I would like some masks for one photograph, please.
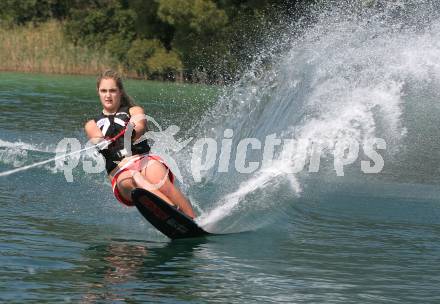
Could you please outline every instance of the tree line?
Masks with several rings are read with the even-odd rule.
[[[74,44],[105,52],[115,59],[125,71],[135,72],[138,77],[153,79],[173,79],[212,83],[232,81],[246,68],[256,52],[265,42],[265,33],[303,15],[304,8],[317,1],[309,0],[94,0],[90,1],[80,0],[5,0],[0,3],[0,24],[4,27],[21,26],[31,24],[36,25],[54,19],[60,21],[65,38]]]

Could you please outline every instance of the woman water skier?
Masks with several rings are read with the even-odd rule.
[[[107,70],[100,75],[97,80],[97,89],[101,104],[103,108],[99,116],[85,124],[85,131],[91,142],[101,147],[100,152],[104,157],[106,170],[110,179],[115,197],[122,203],[128,206],[133,206],[131,191],[135,188],[142,188],[154,193],[170,204],[174,205],[190,217],[194,218],[195,214],[189,201],[173,183],[175,177],[160,157],[149,153],[150,149],[146,141],[134,144],[147,130],[147,122],[142,108],[134,104],[131,98],[125,92],[121,78],[117,73],[111,70]],[[131,137],[131,156],[125,156],[127,150],[124,147],[124,133],[128,126],[134,130]],[[110,142],[108,138],[115,138]]]

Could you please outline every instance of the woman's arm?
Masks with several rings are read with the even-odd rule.
[[[86,133],[87,137],[91,140],[92,144],[96,144],[100,142],[104,137],[103,133],[102,132],[99,128],[94,120],[91,120],[86,123],[84,128]]]
[[[137,106],[133,106],[129,110],[131,117],[130,122],[134,124],[134,129],[136,132],[134,140],[136,140],[144,134],[147,130],[147,121],[145,117],[144,111],[141,107]]]

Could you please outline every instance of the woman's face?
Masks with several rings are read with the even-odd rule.
[[[117,86],[115,80],[111,78],[105,78],[101,80],[99,85],[98,92],[100,99],[102,105],[105,111],[112,113],[117,111],[120,107],[121,95],[121,91]]]

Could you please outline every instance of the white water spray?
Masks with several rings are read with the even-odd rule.
[[[303,30],[304,34],[285,47],[285,52],[280,55],[271,57],[270,65],[253,67],[230,92],[226,94],[215,109],[206,115],[206,120],[201,124],[205,130],[214,130],[220,137],[225,125],[238,135],[234,145],[243,137],[253,137],[261,139],[271,133],[306,141],[335,143],[339,141],[352,140],[362,143],[378,138],[384,138],[387,144],[387,168],[391,168],[390,159],[400,159],[393,154],[399,153],[408,133],[404,118],[405,111],[411,102],[419,102],[425,98],[418,83],[440,83],[440,66],[435,58],[440,58],[440,19],[435,16],[435,11],[423,10],[423,3],[417,3],[418,12],[412,13],[413,1],[402,1],[402,5],[394,8],[391,3],[386,8],[357,15],[349,16],[347,8],[336,9],[323,13],[312,27]],[[277,166],[293,166],[295,162],[291,159],[283,159],[280,152],[280,163],[274,163],[270,170],[261,169],[250,176],[228,174],[223,176],[213,170],[206,173],[205,180],[224,187],[216,199],[216,203],[199,219],[202,225],[215,226],[240,211],[242,202],[254,204],[248,209],[269,210],[273,207],[270,202],[260,200],[248,201],[246,196],[257,190],[264,193],[275,193],[280,182],[287,178],[295,194],[300,195],[304,184],[302,177],[311,177],[307,172],[298,174],[285,174]],[[325,183],[334,181],[338,178],[332,168],[323,167],[317,175]],[[331,158],[331,148],[325,151],[324,158]],[[354,180],[363,180],[360,168]],[[360,11],[367,11],[370,7],[360,7]],[[274,39],[274,44],[283,43]],[[433,17],[426,18],[431,12]]]

